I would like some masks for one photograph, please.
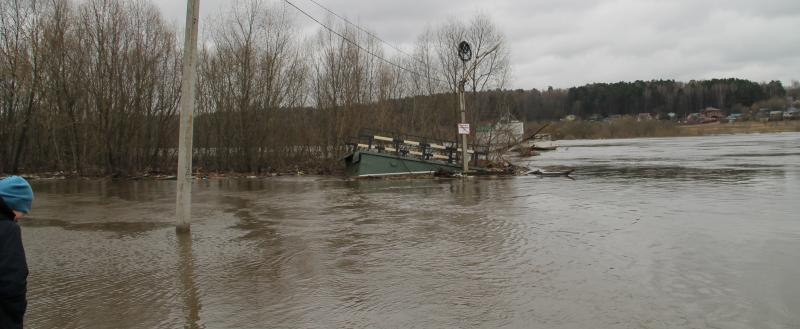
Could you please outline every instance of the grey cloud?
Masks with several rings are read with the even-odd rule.
[[[565,87],[593,82],[610,82],[623,80],[668,78],[682,80],[722,77],[737,77],[761,81],[777,79],[787,82],[800,77],[800,21],[800,0],[670,0],[612,0],[510,1],[463,0],[458,2],[414,0],[394,1],[316,0],[327,7],[366,27],[388,42],[407,48],[427,26],[440,24],[453,17],[469,16],[479,11],[490,15],[507,36],[512,54],[513,79],[509,88],[544,88],[548,86]],[[181,0],[154,0],[164,11],[168,18],[182,24],[185,11]],[[215,14],[231,2],[225,0],[202,0],[204,15]],[[291,0],[317,17],[326,17],[326,13],[307,0]],[[304,30],[314,25],[306,17],[298,16],[297,23]]]

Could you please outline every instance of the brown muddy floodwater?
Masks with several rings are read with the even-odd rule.
[[[565,164],[578,167],[575,179],[526,177],[449,180],[353,181],[315,177],[196,181],[195,185],[192,236],[176,236],[173,224],[175,182],[163,181],[36,181],[34,213],[22,226],[30,266],[28,328],[800,328],[800,133],[766,135],[564,142],[561,150],[534,159],[529,165]]]

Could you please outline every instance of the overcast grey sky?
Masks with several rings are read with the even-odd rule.
[[[454,16],[471,16],[479,11],[489,14],[506,35],[511,51],[513,76],[508,88],[530,88],[567,87],[589,83],[660,79],[687,80],[732,77],[761,81],[780,80],[786,83],[800,78],[800,0],[474,0],[451,1],[419,0],[387,1],[315,0],[323,5],[373,31],[381,38],[403,49],[410,50],[411,44],[427,25],[436,25]],[[161,8],[168,19],[182,27],[185,12],[186,0],[152,0]],[[202,19],[222,11],[232,0],[201,0]],[[307,0],[290,0],[319,18],[326,18],[325,12]],[[304,16],[297,15],[296,21],[300,26],[311,27],[314,23]]]

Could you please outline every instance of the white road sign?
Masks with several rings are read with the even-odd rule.
[[[469,135],[470,133],[470,125],[468,124],[458,124],[458,130],[459,134],[464,135]]]

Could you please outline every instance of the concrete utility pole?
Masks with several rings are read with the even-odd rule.
[[[199,17],[199,0],[187,0],[187,9],[185,33],[185,42],[183,60],[182,87],[180,105],[180,123],[176,205],[177,225],[177,232],[186,232],[190,231],[191,211],[192,159],[193,123],[193,113],[195,105],[197,48]]]

